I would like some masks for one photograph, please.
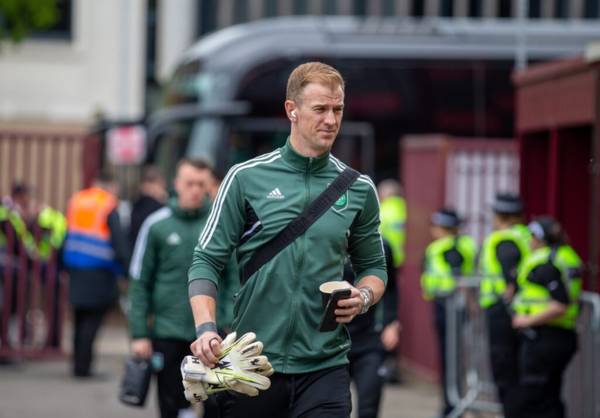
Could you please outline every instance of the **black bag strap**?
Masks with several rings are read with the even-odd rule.
[[[348,166],[308,207],[273,238],[268,242],[255,251],[250,260],[242,267],[241,276],[241,283],[243,284],[257,271],[266,263],[300,236],[306,232],[310,226],[320,218],[349,188],[359,176],[361,174]]]

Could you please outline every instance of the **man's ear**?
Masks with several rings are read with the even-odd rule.
[[[290,100],[286,100],[285,103],[285,108],[289,119],[293,122],[295,122],[297,118],[296,109],[296,105],[294,101]]]

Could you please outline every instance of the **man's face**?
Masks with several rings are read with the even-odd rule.
[[[449,235],[449,232],[445,229],[439,226],[435,225],[431,225],[430,228],[430,233],[433,240],[437,240]]]
[[[341,125],[344,103],[344,92],[340,86],[333,88],[329,86],[318,83],[308,83],[304,88],[299,98],[296,102],[292,102],[293,120],[295,124],[296,137],[301,142],[303,146],[313,151],[316,155],[320,155],[330,150],[335,140]]]
[[[106,189],[107,191],[115,196],[118,196],[120,191],[119,183],[115,181],[113,182],[111,182],[106,185]]]
[[[506,228],[505,227],[505,223],[500,216],[496,213],[494,213],[492,221],[492,226],[494,230],[498,230]]]
[[[174,183],[175,190],[177,193],[178,203],[181,208],[186,209],[196,209],[201,207],[205,198],[210,180],[210,171],[206,169],[198,169],[191,165],[187,164],[183,164],[178,171]]]
[[[19,205],[20,205],[23,210],[27,211],[29,208],[30,197],[28,192],[21,192],[19,193],[18,193],[13,196],[13,200]]]
[[[530,242],[530,248],[535,251],[536,250],[543,247],[545,245],[543,241],[541,241],[534,236],[532,236]]]

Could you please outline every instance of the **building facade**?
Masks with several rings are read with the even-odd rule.
[[[41,124],[63,124],[88,125],[101,115],[107,118],[133,118],[142,116],[145,82],[145,44],[146,2],[142,0],[107,0],[103,1],[83,0],[62,1],[63,14],[59,30],[35,34],[17,45],[5,44],[0,51],[0,124],[14,121]]]

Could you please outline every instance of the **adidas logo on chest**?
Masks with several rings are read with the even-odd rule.
[[[280,188],[276,188],[271,191],[271,192],[267,194],[266,198],[269,199],[273,199],[280,200],[285,198],[285,195],[278,189]]]

